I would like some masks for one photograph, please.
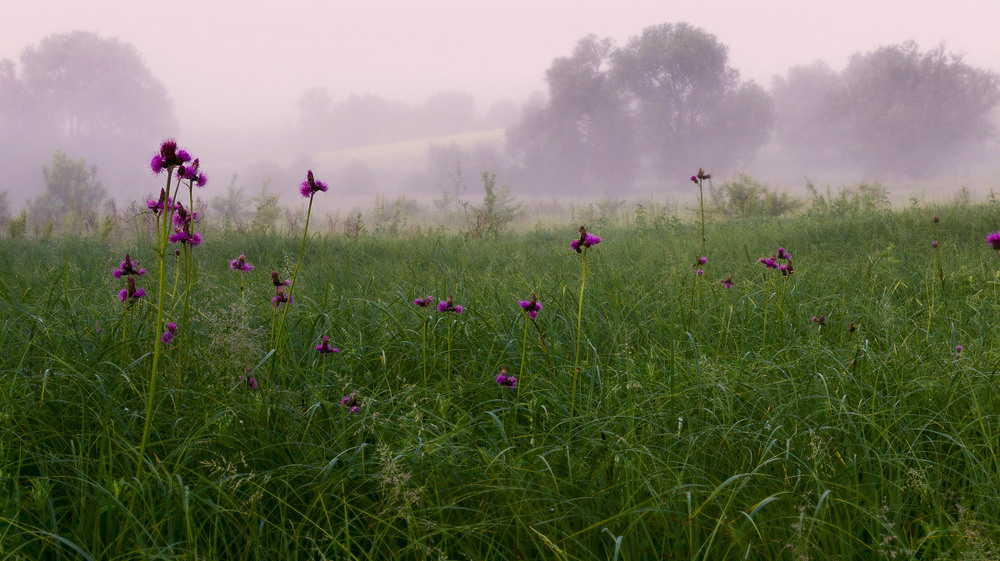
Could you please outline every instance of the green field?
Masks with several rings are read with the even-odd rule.
[[[1000,397],[997,392],[1000,255],[984,243],[984,235],[1000,229],[1000,209],[991,203],[888,210],[811,213],[778,219],[714,220],[706,228],[704,276],[695,274],[701,241],[699,225],[676,221],[587,225],[602,241],[582,256],[570,249],[578,224],[481,239],[438,233],[395,237],[314,235],[307,242],[286,321],[275,345],[272,271],[291,278],[302,239],[283,236],[230,236],[208,230],[194,255],[190,293],[171,253],[165,263],[164,321],[179,321],[185,296],[192,306],[189,326],[163,347],[154,389],[151,385],[157,303],[155,242],[129,227],[103,241],[88,238],[0,239],[0,484],[0,559],[631,559],[995,559],[1000,553]],[[148,292],[130,308],[118,300],[125,282],[110,275],[127,253],[149,271],[136,282]],[[758,262],[783,247],[793,256],[794,274],[786,276]],[[461,315],[417,307],[413,301],[428,295],[463,305]],[[256,267],[242,283],[229,263],[243,252]],[[543,306],[533,324],[518,304],[534,293]],[[502,369],[519,379],[516,389],[496,384]],[[152,404],[148,445],[142,446],[147,403]],[[340,353],[317,352],[324,335]]]

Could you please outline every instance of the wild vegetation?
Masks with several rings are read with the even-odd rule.
[[[796,214],[771,213],[781,198],[748,176],[723,183],[715,197],[707,173],[692,177],[706,198],[692,222],[647,203],[626,214],[618,202],[573,209],[573,223],[564,219],[517,233],[483,226],[475,236],[428,229],[403,235],[362,231],[342,236],[304,222],[292,236],[271,228],[234,233],[197,224],[193,196],[175,188],[197,186],[200,172],[177,151],[152,166],[170,176],[163,196],[110,230],[61,236],[19,229],[1,243],[0,321],[0,557],[14,559],[839,559],[858,558],[989,559],[997,555],[1000,400],[997,395],[1000,240],[1000,211],[992,202],[891,209],[877,184],[816,196]],[[324,196],[325,184],[310,175],[301,187],[304,197]],[[502,206],[499,190],[478,212]]]

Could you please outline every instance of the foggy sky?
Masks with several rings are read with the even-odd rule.
[[[771,78],[793,66],[821,59],[840,71],[851,54],[914,38],[924,50],[945,42],[949,51],[964,54],[966,64],[1000,71],[1000,52],[995,39],[1000,3],[968,0],[916,4],[901,0],[859,0],[812,2],[797,0],[685,0],[597,1],[579,0],[371,0],[290,0],[286,2],[251,0],[172,1],[40,0],[18,5],[17,15],[0,21],[0,58],[18,59],[22,49],[54,33],[83,29],[133,44],[157,78],[167,84],[183,131],[227,130],[236,133],[295,121],[297,99],[306,88],[326,85],[336,103],[351,94],[374,94],[389,100],[414,103],[443,90],[467,91],[476,97],[481,113],[493,102],[505,99],[520,101],[533,92],[544,91],[544,72],[555,58],[569,55],[578,40],[589,33],[613,37],[619,46],[651,24],[686,22],[704,29],[730,48],[730,64],[769,89]]]

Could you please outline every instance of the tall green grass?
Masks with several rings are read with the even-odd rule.
[[[589,257],[576,404],[571,417],[580,281],[580,259],[569,247],[578,226],[479,240],[433,234],[402,239],[313,237],[303,258],[287,320],[284,371],[268,376],[271,269],[290,274],[302,240],[272,236],[224,240],[207,233],[199,251],[185,364],[167,348],[146,451],[139,456],[156,306],[144,301],[128,322],[110,273],[125,251],[145,265],[155,260],[149,240],[4,240],[0,247],[0,485],[0,559],[745,559],[990,558],[998,552],[1000,412],[997,390],[1000,261],[981,241],[1000,221],[995,208],[956,205],[923,211],[871,212],[706,224],[705,239],[713,276],[735,275],[731,290],[709,277],[694,318],[690,315],[691,259],[701,242],[700,227],[677,225],[662,231],[596,230],[603,242]],[[777,316],[775,286],[758,260],[780,246],[793,253],[795,265]],[[545,306],[536,319],[545,339],[524,349],[524,318],[517,302],[534,292]],[[463,304],[463,315],[439,314],[412,303],[429,294]],[[241,252],[255,265],[244,292],[227,263]],[[502,367],[531,381],[516,393],[493,382]],[[323,358],[314,349],[323,334],[342,352]],[[339,402],[355,394],[362,410],[352,415]],[[261,382],[254,392],[239,380],[250,373]],[[809,319],[822,313],[829,326],[821,329]],[[939,276],[929,241],[937,238]]]

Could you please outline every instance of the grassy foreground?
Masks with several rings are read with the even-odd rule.
[[[433,234],[402,239],[310,239],[284,330],[286,351],[271,371],[272,269],[288,277],[300,244],[293,238],[221,239],[208,233],[197,252],[190,335],[166,347],[148,447],[138,458],[154,334],[151,274],[139,280],[150,293],[129,310],[116,297],[123,284],[110,274],[127,251],[142,266],[155,262],[149,240],[0,241],[0,559],[611,559],[995,559],[1000,553],[1000,401],[997,390],[1000,257],[982,242],[985,234],[1000,228],[1000,212],[987,205],[930,209],[708,224],[704,276],[695,275],[700,238],[697,226],[596,231],[604,240],[587,252],[586,288],[580,308],[581,257],[569,248],[577,227],[483,240]],[[781,246],[793,256],[795,274],[784,276],[758,262]],[[414,299],[452,295],[462,314],[414,306]],[[242,252],[255,266],[243,289],[228,263]],[[517,304],[535,292],[543,306],[534,325]],[[518,388],[500,387],[495,380],[502,368],[519,379]],[[324,334],[340,353],[316,352]]]

